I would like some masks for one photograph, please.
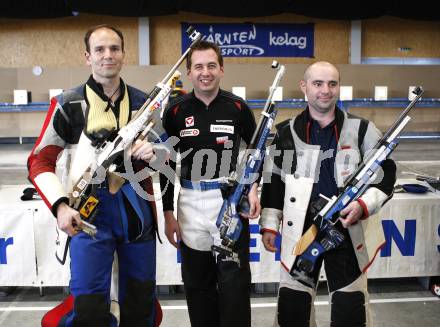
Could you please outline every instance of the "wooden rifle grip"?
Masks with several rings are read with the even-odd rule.
[[[304,233],[300,239],[296,244],[293,250],[293,255],[299,256],[300,255],[304,253],[304,252],[308,247],[315,239],[319,230],[317,228],[313,223],[312,226]]]

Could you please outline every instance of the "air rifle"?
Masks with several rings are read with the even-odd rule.
[[[273,99],[274,93],[280,82],[285,72],[285,66],[275,61],[272,64],[272,68],[277,69],[277,73],[270,89],[269,96],[266,102],[257,127],[243,157],[238,170],[232,173],[223,187],[224,200],[216,222],[217,227],[219,228],[221,244],[212,246],[212,251],[231,259],[239,264],[238,254],[232,250],[240,235],[242,228],[242,223],[240,220],[239,213],[248,211],[249,207],[247,196],[250,190],[252,183],[256,181],[264,158],[266,149],[265,144],[276,116],[275,103]]]

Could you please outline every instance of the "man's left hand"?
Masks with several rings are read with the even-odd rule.
[[[134,159],[141,160],[148,162],[152,161],[154,157],[154,151],[152,143],[149,142],[145,140],[137,140],[132,146],[131,151],[131,155]]]
[[[340,212],[341,216],[340,220],[344,228],[346,228],[351,225],[355,224],[359,219],[361,219],[364,214],[364,212],[362,206],[356,201],[352,201],[349,205]]]

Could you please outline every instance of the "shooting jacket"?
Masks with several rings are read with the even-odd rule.
[[[320,169],[320,146],[307,144],[307,125],[310,119],[307,109],[298,116],[277,125],[277,132],[271,149],[281,150],[280,154],[266,158],[262,198],[262,209],[260,224],[262,234],[267,231],[275,233],[281,229],[282,236],[281,251],[281,265],[289,272],[297,257],[293,253],[294,247],[305,231],[304,226],[313,186]],[[364,218],[348,228],[359,266],[362,272],[366,270],[385,241],[382,227],[377,213],[381,206],[391,197],[395,179],[395,165],[392,160],[388,159],[381,165],[384,173],[380,183],[371,186],[358,200],[364,210]],[[335,121],[337,133],[339,137],[335,156],[335,179],[338,187],[342,187],[345,180],[351,176],[360,162],[365,158],[380,138],[380,133],[372,122],[364,121],[365,128],[361,128],[361,119],[342,111],[337,107]],[[362,133],[358,132],[363,129]]]
[[[96,133],[103,129],[108,130],[113,129],[117,130],[126,124],[132,118],[132,112],[140,108],[146,100],[146,95],[141,91],[125,84],[121,78],[120,85],[120,97],[113,105],[103,92],[102,87],[90,77],[87,82],[73,89],[65,91],[61,94],[51,99],[49,109],[40,134],[27,162],[29,173],[29,178],[36,187],[43,200],[55,216],[59,204],[63,202],[68,203],[68,198],[73,186],[80,178],[90,164],[95,162],[96,158],[95,147],[91,144],[95,139]],[[142,187],[148,194],[153,194],[151,181],[149,177],[140,183]],[[156,215],[154,201],[149,201],[155,217]],[[144,163],[133,161],[133,166]]]

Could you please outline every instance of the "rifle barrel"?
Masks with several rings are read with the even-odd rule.
[[[383,140],[387,140],[389,137],[405,118],[408,114],[409,112],[414,106],[421,97],[423,95],[424,91],[421,86],[419,86],[412,92],[417,95],[416,96],[409,104],[406,108],[400,115],[399,117],[388,130],[385,135],[384,134]]]

